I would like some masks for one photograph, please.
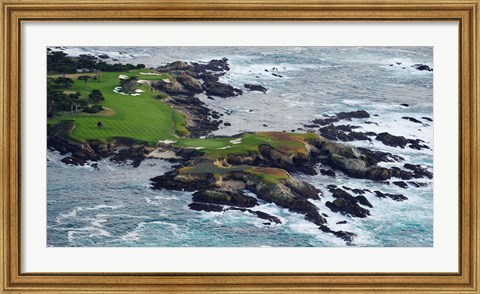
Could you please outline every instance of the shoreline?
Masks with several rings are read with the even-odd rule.
[[[84,164],[89,160],[94,161],[108,157],[117,162],[133,162],[133,166],[139,166],[144,159],[159,153],[166,155],[168,160],[175,161],[181,165],[172,172],[152,179],[155,188],[180,189],[193,189],[204,194],[199,198],[193,198],[191,209],[207,211],[227,211],[233,209],[242,209],[261,218],[277,223],[275,216],[269,216],[254,210],[243,208],[238,204],[250,199],[241,193],[240,188],[246,188],[267,202],[272,202],[304,215],[306,220],[315,223],[322,232],[332,234],[342,239],[348,244],[352,243],[356,236],[350,232],[332,230],[326,225],[327,221],[318,211],[316,206],[306,200],[311,198],[320,200],[322,195],[315,194],[314,189],[305,182],[300,182],[290,175],[299,172],[315,174],[314,167],[319,163],[327,166],[335,173],[341,172],[355,178],[366,178],[375,181],[383,181],[395,178],[416,183],[411,179],[433,176],[425,167],[413,165],[400,169],[377,166],[379,162],[398,162],[402,160],[389,153],[350,147],[343,142],[375,139],[388,146],[417,149],[427,148],[419,141],[386,133],[370,135],[352,130],[339,130],[330,122],[330,126],[320,128],[320,134],[313,141],[305,140],[300,143],[306,150],[301,152],[278,148],[263,144],[254,145],[258,150],[252,153],[242,154],[228,153],[210,162],[204,155],[212,152],[209,148],[203,150],[204,146],[187,147],[170,144],[159,144],[157,149],[145,143],[132,141],[126,138],[114,138],[106,143],[90,140],[84,143],[68,140],[68,133],[75,127],[51,131],[57,134],[49,138],[48,147],[64,153],[73,153],[67,161],[73,164]],[[169,98],[165,102],[186,116],[191,139],[211,134],[222,122],[219,113],[214,113],[195,96],[206,91],[226,99],[235,99],[241,92],[226,84],[218,83],[218,79],[205,71],[202,78],[207,85],[199,88],[194,77],[184,72],[189,71],[198,77],[198,72],[192,71],[192,67],[202,68],[202,64],[172,63],[169,68],[158,68],[174,77],[183,79],[178,80],[179,88],[172,87],[172,83],[157,83],[151,86],[168,94]],[[344,214],[351,217],[368,217],[369,213],[367,207],[371,206],[363,194],[338,188],[330,189],[336,200],[324,203],[332,212]],[[243,165],[249,166],[238,173],[230,171],[222,172],[219,180],[215,173],[207,172],[184,173],[180,171],[187,168],[228,169]],[[358,110],[347,113],[338,113],[336,118],[348,120],[367,118],[365,113],[357,117]],[[390,198],[396,201],[406,200],[406,196],[373,191],[378,198]],[[296,139],[292,139],[292,133],[272,132],[273,138],[280,137],[288,142],[298,143]],[[251,168],[261,168],[260,177],[267,175],[274,185],[264,179],[257,179]],[[224,72],[228,65],[217,61],[210,67]],[[214,136],[207,139],[219,139],[230,138],[225,136]],[[211,188],[219,189],[220,193],[212,195]],[[257,138],[262,133],[254,132],[249,135]],[[282,170],[287,174],[278,176],[278,169]],[[273,193],[269,190],[277,187],[283,187]],[[238,137],[242,138],[250,133],[241,133]],[[215,114],[218,121],[209,119]],[[313,133],[295,133],[295,135],[304,135]],[[225,147],[220,147],[216,150],[229,150]],[[228,180],[236,183],[224,185]],[[170,186],[175,182],[179,186]],[[246,185],[247,181],[255,184]],[[317,121],[320,127],[323,122]],[[204,79],[212,79],[208,83]]]

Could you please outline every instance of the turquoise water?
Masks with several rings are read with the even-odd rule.
[[[224,119],[233,125],[214,132],[218,135],[229,135],[244,131],[287,130],[299,128],[324,114],[363,109],[373,115],[369,120],[338,123],[359,125],[361,131],[388,132],[392,134],[424,140],[433,149],[433,122],[422,126],[400,118],[404,116],[433,118],[433,73],[417,71],[409,66],[416,63],[424,63],[433,66],[433,50],[429,47],[386,48],[382,47],[199,47],[130,48],[126,47],[80,48],[66,49],[70,53],[106,53],[132,63],[140,62],[153,66],[176,60],[195,61],[226,57],[230,60],[231,70],[222,80],[240,88],[246,83],[262,84],[270,90],[266,94],[245,91],[244,95],[235,98],[211,100],[201,97],[209,107],[223,113],[228,112]],[[191,201],[191,193],[149,189],[149,179],[171,170],[171,163],[156,159],[148,159],[137,168],[111,163],[107,158],[99,163],[99,168],[68,166],[60,162],[62,156],[49,150],[47,166],[47,245],[57,247],[189,247],[256,247],[260,246],[317,247],[345,246],[345,242],[331,235],[320,232],[316,226],[304,220],[302,216],[278,207],[273,204],[261,203],[257,209],[278,216],[283,224],[267,226],[259,219],[241,212],[206,213],[189,210],[187,206]],[[338,172],[336,178],[321,176],[294,175],[322,190],[324,197],[319,201],[313,201],[323,213],[328,214],[328,224],[332,229],[350,231],[358,235],[353,246],[420,247],[433,246],[433,189],[431,180],[421,180],[428,183],[427,187],[403,189],[394,185],[387,185],[365,180],[351,179]],[[333,199],[325,186],[329,184],[404,194],[409,200],[402,202],[378,198],[369,193],[365,195],[372,204],[371,216],[364,219],[352,218],[331,212],[324,204]],[[433,166],[432,150],[417,150],[388,147],[377,141],[372,143],[358,141],[350,144],[399,154],[409,163]],[[275,77],[270,73],[273,67],[282,77]],[[400,103],[408,103],[410,107],[402,107]],[[336,224],[346,219],[347,224]],[[403,162],[394,165],[403,166]]]

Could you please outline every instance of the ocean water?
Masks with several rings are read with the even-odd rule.
[[[119,62],[140,63],[153,67],[177,60],[204,61],[228,57],[231,69],[221,80],[242,89],[245,83],[260,84],[268,88],[267,94],[245,91],[240,97],[210,100],[205,97],[199,97],[211,108],[224,114],[223,120],[232,124],[215,131],[214,135],[231,135],[246,131],[296,131],[316,118],[342,111],[366,110],[371,114],[370,118],[338,122],[359,126],[359,131],[385,132],[424,140],[430,149],[417,150],[388,147],[377,141],[355,141],[347,144],[390,152],[406,158],[404,162],[384,164],[390,166],[401,166],[405,163],[433,165],[433,123],[420,118],[425,117],[433,118],[433,72],[415,70],[411,65],[421,63],[433,67],[433,48],[429,47],[68,47],[63,50],[72,55],[105,53]],[[260,246],[283,247],[321,247],[346,246],[345,242],[330,234],[323,233],[313,224],[304,220],[302,215],[292,213],[275,205],[262,202],[256,209],[275,215],[282,220],[282,224],[266,226],[263,221],[251,215],[236,211],[206,213],[188,210],[192,193],[149,189],[149,179],[171,170],[173,164],[157,159],[148,159],[137,168],[113,163],[106,159],[98,163],[99,168],[68,166],[59,161],[63,157],[56,152],[48,151],[47,174],[47,245],[57,247],[187,247],[256,247]],[[397,247],[433,247],[433,180],[419,179],[427,187],[403,189],[397,186],[350,178],[337,171],[337,178],[296,174],[295,177],[313,184],[323,192],[321,200],[312,201],[327,216],[328,226],[333,229],[349,231],[358,234],[352,246]],[[378,198],[367,192],[366,196],[373,206],[370,210],[372,216],[362,219],[354,218],[331,212],[324,203],[333,199],[326,186],[330,184],[402,194],[409,198],[402,202]],[[426,123],[418,124],[400,118],[404,116],[414,117]],[[347,224],[336,224],[345,220]],[[409,107],[400,106],[405,102]]]

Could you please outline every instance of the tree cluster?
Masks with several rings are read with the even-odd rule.
[[[47,52],[47,69],[48,73],[56,73],[63,74],[76,73],[77,71],[84,72],[109,71],[126,71],[134,69],[140,69],[145,68],[145,64],[139,64],[135,65],[131,64],[122,64],[120,63],[110,64],[93,55],[87,54],[82,54],[77,57],[70,56],[62,51],[54,51],[50,49]]]
[[[97,89],[92,90],[88,97],[89,99],[94,105],[89,106],[89,101],[80,97],[82,95],[78,92],[69,93],[65,91],[72,87],[74,81],[69,78],[60,77],[56,78],[47,78],[47,117],[52,118],[58,116],[62,112],[70,111],[71,113],[82,111],[88,113],[95,113],[104,109],[98,103],[105,100],[101,91]]]

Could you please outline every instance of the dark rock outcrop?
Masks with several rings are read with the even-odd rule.
[[[164,175],[158,176],[150,179],[152,182],[152,189],[164,189],[182,191],[190,191],[205,190],[210,189],[215,187],[216,180],[213,174],[209,173],[201,173],[181,174],[177,174],[174,172],[169,172]]]
[[[356,110],[358,111],[345,112],[341,112],[336,114],[337,118],[341,120],[345,119],[360,118],[369,118],[370,116],[371,115],[367,112],[363,110]]]
[[[119,163],[123,163],[128,161],[132,161],[133,168],[134,167],[138,167],[143,160],[145,159],[146,155],[146,150],[142,148],[127,148],[121,150],[110,158],[110,160]]]
[[[202,83],[197,79],[185,74],[183,74],[176,78],[176,79],[184,88],[194,93],[202,93],[203,91]]]
[[[367,189],[363,189],[351,188],[346,186],[342,186],[343,189],[351,191],[356,194],[359,195],[365,194],[365,193]]]
[[[423,182],[418,182],[410,181],[412,182],[408,182],[408,184],[414,187],[418,188],[420,187],[424,187],[428,186],[428,184]]]
[[[357,132],[353,131],[348,134],[349,138],[353,139],[351,140],[356,140],[371,141],[371,140],[366,133],[361,132]]]
[[[323,175],[329,176],[331,177],[335,177],[336,175],[336,174],[333,170],[329,169],[328,170],[326,169],[320,169],[320,173]]]
[[[192,91],[183,86],[183,85],[174,78],[173,78],[168,81],[161,80],[154,82],[151,83],[152,87],[157,90],[164,92],[170,95],[170,96],[181,95],[192,96],[196,93]]]
[[[280,224],[282,223],[281,220],[277,217],[267,213],[260,211],[256,211],[249,209],[240,208],[236,207],[231,207],[227,209],[226,210],[226,211],[231,210],[238,210],[244,212],[248,212],[257,216],[258,218],[263,219],[276,224]]]
[[[404,189],[407,189],[408,188],[408,184],[402,181],[393,181],[395,182],[391,182],[395,185],[400,187]]]
[[[262,157],[262,161],[266,166],[280,168],[285,170],[289,172],[302,172],[311,175],[315,175],[314,162],[311,161],[309,157],[305,155],[300,153],[286,154],[268,145],[261,145],[257,148],[259,152]]]
[[[392,177],[400,178],[404,180],[410,180],[413,176],[413,174],[411,172],[403,170],[397,167],[392,167],[390,170],[392,174]]]
[[[187,121],[186,128],[190,133],[190,137],[196,138],[210,134],[213,131],[218,130],[219,126],[219,121],[213,120],[210,119],[212,113],[210,109],[206,107],[204,103],[199,99],[193,96],[175,95],[165,101],[167,103],[176,110],[182,113],[186,116]]]
[[[393,199],[391,200],[399,201],[403,201],[408,199],[407,197],[401,194],[396,194],[384,193],[380,191],[374,191],[375,195],[379,198],[388,198],[386,197]]]
[[[319,129],[321,135],[328,139],[333,140],[338,140],[338,131],[334,125],[332,124],[328,125]]]
[[[353,118],[369,118],[370,114],[367,112],[363,110],[359,110],[355,111],[347,112],[342,112],[338,113],[334,116],[325,116],[325,118],[315,119],[312,122],[315,124],[322,125],[322,126],[326,125],[343,120],[350,120]]]
[[[218,72],[229,71],[230,69],[227,58],[224,58],[220,59],[214,59],[210,61],[207,63],[195,63],[197,62],[191,63],[191,64],[194,68],[196,72],[205,72],[209,71]]]
[[[347,244],[350,244],[352,242],[353,242],[357,235],[355,233],[343,231],[342,230],[338,231],[334,231],[326,226],[322,225],[323,226],[319,226],[319,230],[326,233],[331,233],[336,236],[347,242]]]
[[[72,157],[66,157],[60,160],[62,161],[62,162],[68,165],[83,166],[85,165],[86,161],[84,159],[80,159]]]
[[[233,87],[233,86],[219,82],[211,81],[207,81],[209,82],[204,82],[202,86],[205,91],[207,95],[220,97],[224,98],[237,96],[242,94],[242,90]]]
[[[351,132],[355,129],[359,128],[359,126],[349,125],[339,125],[335,127],[338,128],[336,129],[346,132]]]
[[[75,154],[81,158],[77,159],[97,161],[101,159],[101,156],[96,153],[91,147],[88,143],[84,143],[75,141],[69,138],[71,131],[76,127],[76,123],[73,121],[62,121],[54,125],[49,125],[47,131],[47,146],[49,149],[59,151],[63,155],[71,151],[73,158]]]
[[[189,204],[188,207],[193,210],[199,211],[214,212],[220,212],[224,210],[223,206],[214,204],[206,203],[194,203],[196,202]]]
[[[261,92],[265,94],[266,94],[267,90],[268,90],[267,88],[260,85],[250,84],[244,84],[244,87],[251,91],[256,91]]]
[[[291,211],[305,215],[305,219],[318,225],[327,223],[324,217],[320,215],[316,206],[308,201],[308,199],[313,197],[314,192],[316,197],[318,197],[317,191],[313,192],[311,187],[307,183],[299,184],[300,181],[292,178],[273,184],[269,184],[265,182],[260,178],[255,177],[248,173],[244,172],[231,172],[225,174],[222,176],[223,180],[235,180],[244,182],[246,185],[246,189],[257,195],[257,197],[267,202],[274,203]],[[307,187],[304,191],[299,187]]]
[[[422,165],[404,164],[404,166],[405,168],[413,171],[414,172],[413,177],[418,178],[426,177],[427,178],[432,179],[433,177],[433,173],[429,171],[428,170],[428,169],[421,166]]]
[[[422,122],[417,119],[416,119],[412,117],[402,117],[402,119],[408,120],[415,123],[422,124],[423,124]]]
[[[336,198],[333,202],[327,201],[325,205],[334,212],[340,212],[340,213],[356,217],[363,218],[367,217],[370,213],[369,210],[364,208],[359,205],[360,204],[370,207],[373,207],[364,196],[359,196],[355,197],[351,195],[345,191],[337,188],[334,192],[332,196]]]
[[[253,197],[246,195],[240,191],[213,190],[202,190],[194,193],[192,199],[195,202],[200,202],[218,204],[234,206],[245,207],[252,207],[258,204],[257,200]]]
[[[433,71],[433,67],[432,69],[430,66],[423,64],[415,64],[411,66],[411,67],[421,71],[429,71],[429,72]]]
[[[390,134],[386,132],[384,132],[377,135],[376,140],[380,141],[384,144],[389,146],[396,147],[405,148],[406,144],[407,146],[408,141],[405,137],[401,136],[395,136]]]
[[[371,165],[375,165],[379,163],[380,162],[395,162],[402,161],[405,159],[401,157],[390,153],[376,150],[372,150],[365,148],[357,148],[366,158],[369,164]]]
[[[315,119],[312,121],[313,123],[321,126],[328,125],[335,122],[337,122],[340,120],[336,117],[326,117],[328,118],[323,118]]]

